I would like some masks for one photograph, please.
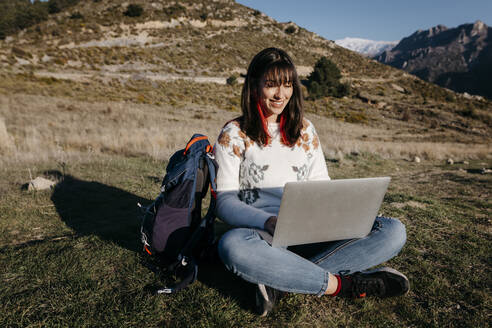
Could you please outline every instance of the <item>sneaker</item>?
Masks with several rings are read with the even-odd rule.
[[[406,294],[409,290],[409,280],[405,275],[394,269],[386,267],[382,267],[374,270],[369,271],[357,272],[353,274],[345,276],[341,275],[341,281],[342,285],[340,293],[342,296],[360,298],[368,296],[375,296],[383,298],[397,296]]]
[[[281,292],[277,290],[259,283],[256,288],[256,309],[259,315],[263,317],[267,315],[273,308],[274,306],[281,297]]]

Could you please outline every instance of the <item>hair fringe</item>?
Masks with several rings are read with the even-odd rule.
[[[285,145],[292,147],[297,141],[301,134],[301,130],[303,125],[303,106],[302,93],[299,78],[291,58],[285,51],[277,48],[267,48],[258,53],[250,63],[243,87],[241,97],[242,118],[240,124],[242,130],[254,141],[263,146],[267,144],[271,140],[263,111],[259,109],[258,102],[260,101],[258,93],[259,83],[260,79],[266,76],[274,78],[278,82],[286,82],[283,80],[291,80],[293,87],[293,93],[291,98],[280,116],[280,122],[281,142]]]

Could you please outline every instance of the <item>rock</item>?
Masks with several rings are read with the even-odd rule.
[[[463,161],[464,166],[465,165],[469,165],[469,162],[467,161]]]
[[[377,104],[378,100],[374,97],[368,93],[364,92],[360,92],[355,96],[361,100],[366,103],[373,104]]]
[[[402,87],[396,84],[392,83],[391,86],[394,90],[399,91],[397,92],[405,93],[405,89]]]
[[[492,170],[490,169],[484,168],[483,167],[480,171],[481,174],[485,174],[492,173]]]
[[[452,165],[454,164],[454,160],[450,158],[447,160],[447,164]]]
[[[380,109],[384,109],[382,108],[386,107],[387,103],[385,102],[378,102],[377,104],[377,108]]]
[[[421,161],[421,159],[417,156],[416,155],[413,159],[413,162],[418,163],[422,162]]]
[[[28,191],[37,191],[49,189],[54,186],[56,182],[46,179],[42,177],[36,177],[36,178],[32,180],[29,182],[27,187]]]
[[[466,99],[473,100],[483,101],[485,100],[484,97],[477,95],[472,95],[466,92],[464,92],[461,96]]]

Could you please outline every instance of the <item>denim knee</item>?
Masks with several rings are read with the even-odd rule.
[[[219,256],[224,264],[229,270],[233,270],[235,263],[240,262],[242,257],[247,256],[248,252],[246,250],[248,237],[254,235],[254,231],[250,229],[241,228],[237,228],[227,231],[221,238],[218,245],[218,250]]]
[[[381,230],[386,234],[387,238],[385,238],[385,246],[388,248],[393,250],[394,255],[398,254],[403,247],[406,242],[406,229],[404,224],[398,219],[392,218],[379,217],[378,220],[381,224]]]

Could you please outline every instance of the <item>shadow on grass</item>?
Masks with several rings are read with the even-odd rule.
[[[51,198],[62,220],[80,236],[87,235],[96,235],[119,246],[135,252],[141,252],[142,248],[139,235],[140,225],[138,218],[139,210],[136,204],[139,202],[145,205],[152,201],[118,188],[109,186],[98,182],[81,180],[69,175],[62,176],[61,172],[57,171],[44,172],[49,175],[58,177],[60,181],[56,186]],[[240,307],[251,310],[254,302],[254,286],[235,276],[227,270],[216,256],[214,259],[200,264],[198,280],[208,287],[218,290],[223,295],[236,301]],[[217,221],[217,231],[219,236],[229,228]]]
[[[93,181],[83,181],[69,175],[62,176],[60,171],[50,171],[45,173],[62,179],[55,187],[51,198],[62,220],[79,235],[96,235],[108,241],[135,252],[139,252],[141,248],[139,233],[140,223],[138,219],[138,210],[137,203],[147,204],[151,201],[121,189]]]
[[[238,306],[245,310],[254,311],[255,299],[255,285],[252,284],[234,275],[233,273],[229,272],[221,262],[205,263],[199,266],[198,277],[198,281],[199,281],[208,287],[216,290],[226,298],[230,299],[237,303]]]
[[[211,257],[199,264],[198,277],[196,279],[208,287],[216,290],[226,298],[232,299],[240,307],[247,310],[254,311],[255,299],[255,285],[244,280],[235,275],[226,269],[219,257],[218,253],[214,253]],[[225,223],[218,219],[215,220],[215,235],[218,241],[222,235],[233,227]]]

